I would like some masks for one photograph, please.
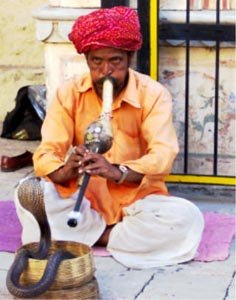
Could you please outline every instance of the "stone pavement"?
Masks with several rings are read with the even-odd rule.
[[[95,261],[96,271],[95,276],[99,285],[100,295],[100,299],[105,300],[193,300],[231,300],[236,299],[235,290],[235,251],[233,242],[230,252],[230,255],[228,259],[222,262],[216,262],[204,263],[195,261],[174,266],[141,270],[130,269],[123,266],[110,257],[94,257]],[[172,194],[183,196],[195,202],[203,211],[228,212],[232,214],[235,212],[234,203],[234,189],[228,189],[227,190],[217,187],[188,187],[171,185],[170,188]],[[4,173],[0,171],[0,198],[2,200],[13,200],[14,190],[19,180],[27,175],[33,173],[32,167],[26,167],[14,172]],[[23,153],[26,149],[33,152],[38,142],[30,141],[26,142],[12,140],[0,139],[0,156],[5,155],[14,156]],[[13,260],[14,254],[4,252],[0,252],[0,300],[9,300],[15,298],[8,293],[5,285],[6,273]]]

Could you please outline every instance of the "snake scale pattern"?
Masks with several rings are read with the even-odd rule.
[[[34,216],[38,223],[40,230],[40,240],[38,244],[38,249],[33,251],[26,248],[20,248],[16,253],[15,258],[7,274],[6,284],[8,289],[11,294],[19,298],[31,298],[36,297],[48,290],[53,283],[60,263],[65,259],[75,258],[69,251],[59,250],[49,256],[49,251],[51,244],[51,236],[50,227],[47,219],[44,202],[44,196],[43,189],[40,183],[40,178],[36,177],[32,177],[23,181],[18,188],[18,196],[20,204]],[[21,275],[28,266],[28,260],[31,258],[39,260],[44,259],[48,259],[48,261],[42,277],[37,283],[30,285],[22,285],[20,282]]]

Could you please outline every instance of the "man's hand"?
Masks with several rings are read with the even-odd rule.
[[[117,182],[119,181],[122,175],[122,172],[118,169],[117,165],[112,164],[102,155],[97,153],[87,152],[86,152],[80,162],[79,168],[78,170],[79,174],[86,172],[91,175],[97,175],[105,178],[112,181]],[[143,174],[135,172],[135,171],[128,168],[128,174],[125,180],[125,181],[134,182],[141,182],[142,178],[143,178]]]
[[[119,180],[121,173],[117,167],[112,164],[108,161],[106,159],[103,155],[97,153],[89,152],[85,152],[79,163],[78,174],[82,174],[85,172],[91,175],[91,176],[96,175],[103,177],[109,180],[114,181]]]
[[[85,147],[84,145],[79,145],[81,146],[74,147],[72,152],[70,156],[68,158],[64,166],[55,171],[50,174],[48,174],[48,176],[53,182],[61,184],[65,183],[71,179],[76,178],[78,178],[79,174],[79,168],[81,165],[81,161],[84,156],[88,151]]]

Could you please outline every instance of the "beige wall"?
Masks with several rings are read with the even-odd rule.
[[[44,83],[44,57],[43,44],[36,40],[35,35],[35,21],[32,17],[32,10],[33,10],[43,4],[47,4],[47,1],[43,0],[1,0],[0,9],[0,92],[0,121],[3,120],[7,112],[13,109],[15,96],[19,88],[25,85],[39,84]]]

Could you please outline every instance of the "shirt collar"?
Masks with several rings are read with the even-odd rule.
[[[137,88],[136,84],[135,71],[131,69],[129,69],[129,77],[127,86],[121,94],[121,101],[124,101],[137,108],[139,108],[141,107],[139,101],[138,95]]]
[[[77,81],[77,88],[78,92],[83,93],[93,88],[91,77],[89,73],[84,75],[83,75],[81,79]]]
[[[118,97],[117,101],[116,102],[118,108],[120,106],[122,101],[126,102],[133,106],[137,108],[141,107],[138,99],[138,95],[136,85],[135,71],[131,69],[128,70],[129,76],[128,82],[126,87],[121,93]],[[82,93],[88,91],[88,90],[93,88],[92,82],[90,74],[85,74],[79,82],[77,82],[77,86],[78,92]]]

